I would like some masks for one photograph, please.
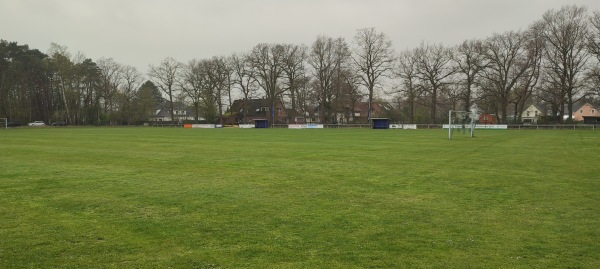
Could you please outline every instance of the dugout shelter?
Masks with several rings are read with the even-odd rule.
[[[269,128],[269,123],[267,119],[256,119],[254,120],[255,124],[255,128]]]
[[[375,129],[389,129],[390,121],[390,119],[388,118],[372,118],[372,128]]]

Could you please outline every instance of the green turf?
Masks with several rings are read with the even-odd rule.
[[[459,134],[450,142],[444,130],[390,130],[344,129],[304,130],[270,129],[72,128],[47,128],[0,129],[0,268],[387,268],[600,268],[600,131],[544,131],[492,130],[478,131],[474,140]]]

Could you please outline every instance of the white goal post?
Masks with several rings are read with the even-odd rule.
[[[474,137],[475,123],[479,116],[475,107],[470,112],[466,111],[456,111],[450,110],[449,113],[448,134],[449,140],[452,140],[454,129],[461,128],[463,131],[463,133],[466,133],[466,125],[469,124],[470,134],[470,138]]]
[[[0,118],[0,128],[2,128],[2,127],[6,129],[7,129],[8,125],[8,123],[7,118]]]

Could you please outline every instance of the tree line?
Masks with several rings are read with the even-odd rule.
[[[524,29],[497,33],[482,39],[467,40],[455,46],[422,42],[418,47],[397,52],[388,36],[372,28],[358,29],[351,43],[340,37],[318,36],[310,46],[291,44],[258,44],[249,51],[203,59],[193,59],[183,63],[169,57],[155,65],[150,65],[146,76],[134,67],[118,63],[110,57],[93,61],[81,53],[71,54],[66,47],[52,43],[47,54],[13,42],[0,40],[0,116],[15,121],[43,120],[49,122],[62,120],[75,125],[138,124],[148,120],[161,105],[176,119],[175,103],[190,104],[196,120],[202,118],[215,123],[221,121],[235,99],[263,98],[273,105],[278,99],[285,102],[290,118],[315,113],[320,123],[351,122],[353,109],[358,102],[368,102],[369,118],[374,101],[387,101],[394,104],[393,120],[408,123],[437,123],[446,118],[449,110],[469,110],[475,104],[484,112],[498,115],[500,122],[520,122],[520,116],[530,103],[540,104],[548,114],[561,120],[572,115],[575,103],[582,100],[600,104],[600,11],[588,12],[586,7],[573,5],[547,11],[542,17]],[[245,118],[248,109],[242,109]]]
[[[153,83],[149,81],[142,83],[143,75],[134,67],[120,64],[109,58],[102,58],[94,62],[80,53],[71,56],[66,47],[52,43],[47,55],[36,49],[31,49],[27,46],[0,40],[0,117],[7,117],[10,121],[23,122],[42,120],[46,122],[63,121],[78,125],[91,125],[106,124],[112,122],[116,124],[131,124],[144,121],[155,111],[157,104],[161,102],[162,95]]]

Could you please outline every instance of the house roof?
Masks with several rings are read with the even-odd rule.
[[[188,107],[189,106],[181,102],[173,102],[173,109],[176,110],[186,110]],[[158,109],[169,110],[170,107],[169,106],[170,102],[168,101],[163,101],[162,103],[158,104],[157,111]]]
[[[155,113],[155,117],[170,117],[170,114],[168,110],[164,109],[160,109]]]
[[[370,108],[376,112],[381,111],[386,111],[393,110],[393,108],[390,103],[386,102],[373,102]],[[369,103],[367,102],[357,102],[355,105],[354,110],[355,112],[359,112],[368,111],[369,107]]]
[[[594,108],[595,107],[591,104],[587,102],[585,103],[584,103],[576,109],[573,111],[577,111],[582,109],[587,106],[592,107],[590,108]]]
[[[174,111],[185,111],[184,115],[188,117],[194,117],[195,115],[195,111],[193,108],[189,107],[184,104],[180,102],[174,102]],[[168,102],[163,102],[160,106],[155,112],[155,113],[154,117],[159,118],[168,118],[171,116],[169,111]],[[204,117],[204,116],[201,110],[199,112],[199,117]],[[175,114],[180,117],[183,114],[175,112]]]
[[[538,105],[532,104],[528,106],[526,110],[528,110],[533,107],[535,109],[539,111],[543,111],[537,106]]]
[[[243,113],[244,108],[247,108],[246,115],[250,117],[254,117],[259,116],[266,117],[270,115],[270,112],[261,110],[261,108],[266,107],[270,108],[273,105],[266,99],[249,99],[247,100],[239,99],[235,100],[231,106],[230,111],[231,115],[239,113]],[[279,100],[277,105],[281,104]]]
[[[249,108],[247,109],[264,107],[268,107],[272,106],[270,105],[267,99],[249,99],[247,100],[239,99],[234,101],[231,107],[234,108],[240,108],[240,109],[244,107],[244,105]]]

